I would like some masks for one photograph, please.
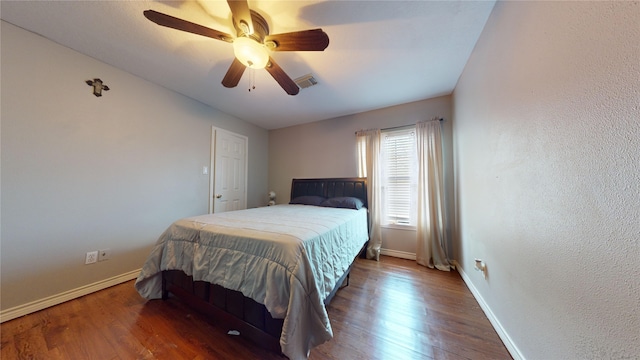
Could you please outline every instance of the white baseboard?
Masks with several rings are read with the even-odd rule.
[[[525,358],[513,342],[508,334],[494,314],[491,309],[482,297],[477,289],[473,284],[468,276],[454,259],[453,264],[458,271],[467,286],[485,314],[495,330],[514,360],[524,360]]]
[[[68,301],[116,285],[120,284],[138,277],[141,269],[137,269],[129,272],[106,279],[87,285],[58,294],[41,299],[1,311],[0,312],[0,323],[7,321]]]
[[[414,253],[405,252],[401,251],[394,250],[381,248],[380,250],[380,254],[383,255],[395,257],[412,260],[416,260],[416,254]]]
[[[416,258],[416,254],[407,252],[406,251],[402,251],[387,249],[380,249],[380,255],[385,255],[389,256],[398,257],[402,259],[415,260]]]

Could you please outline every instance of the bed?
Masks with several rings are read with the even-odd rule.
[[[365,247],[368,240],[367,199],[366,178],[332,178],[327,179],[292,179],[291,202],[287,204],[192,217],[176,221],[161,235],[145,263],[135,284],[137,291],[144,297],[150,299],[166,298],[171,294],[228,326],[230,330],[255,342],[264,348],[281,353],[292,359],[308,358],[309,350],[333,337],[326,307],[341,286],[347,284],[352,264]]]

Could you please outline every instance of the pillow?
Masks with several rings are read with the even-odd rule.
[[[313,196],[307,195],[309,196],[301,196],[297,197],[292,200],[291,200],[289,204],[294,204],[311,205],[320,206],[321,203],[327,199],[321,196]]]
[[[326,200],[319,205],[321,206],[328,207],[343,208],[354,209],[358,210],[364,206],[363,202],[359,198],[353,197],[335,197]]]

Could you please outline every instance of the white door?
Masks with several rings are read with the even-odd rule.
[[[246,208],[247,168],[247,157],[248,139],[241,135],[236,134],[214,127],[212,130],[212,160],[211,187],[210,212],[216,213],[244,209]]]

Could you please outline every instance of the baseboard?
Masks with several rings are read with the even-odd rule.
[[[491,309],[482,297],[477,289],[473,284],[470,279],[459,264],[454,259],[453,264],[458,271],[467,286],[489,320],[495,330],[514,360],[524,360],[525,358],[513,342],[508,334],[494,314]]]
[[[416,260],[416,254],[407,252],[381,248],[380,250],[380,254],[383,255],[395,257],[412,260]]]
[[[141,270],[140,268],[123,274],[106,279],[87,285],[58,294],[11,308],[0,311],[0,323],[7,321],[53,306],[57,305],[70,300],[75,299],[88,294],[137,278]]]

